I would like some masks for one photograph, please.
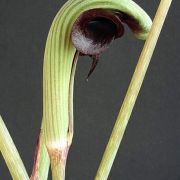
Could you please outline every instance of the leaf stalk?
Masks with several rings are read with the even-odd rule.
[[[166,17],[171,4],[172,0],[161,0],[161,1],[155,16],[152,27],[143,49],[140,56],[134,73],[125,97],[124,101],[122,105],[110,137],[109,141],[107,145],[103,156],[99,167],[96,175],[95,180],[107,180],[109,174],[113,164],[116,155],[121,142],[131,114],[137,98],[147,70],[153,53],[159,36]]]

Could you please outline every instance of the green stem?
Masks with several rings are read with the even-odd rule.
[[[103,157],[96,175],[95,180],[107,180],[110,171],[114,160],[116,155],[122,139],[127,125],[134,106],[136,100],[141,87],[143,81],[148,67],[154,50],[159,36],[170,6],[172,1],[173,0],[161,0],[160,4],[155,17],[154,20],[150,33],[147,39],[141,54],[129,87],[123,103],[118,116],[115,124],[110,138],[105,150]]]
[[[23,163],[19,154],[11,137],[0,115],[0,150],[8,168],[13,179],[16,180],[28,180],[29,178]]]

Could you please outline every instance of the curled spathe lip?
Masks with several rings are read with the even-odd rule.
[[[127,24],[132,31],[135,32],[141,31],[141,28],[138,22],[132,17],[125,13],[116,11],[100,9],[92,9],[82,13],[77,19],[73,25],[72,30],[71,36],[73,45],[74,45],[79,52],[83,55],[96,56],[100,55],[103,51],[107,49],[112,41],[117,38],[120,38],[124,33],[124,24]]]
[[[88,76],[88,78],[95,68],[98,62],[99,57],[101,53],[106,50],[114,39],[122,37],[124,33],[124,25],[126,24],[132,31],[137,33],[141,32],[142,28],[139,24],[139,22],[129,15],[125,13],[120,11],[116,11],[105,9],[91,9],[82,13],[73,24],[71,35],[72,42],[75,47],[80,53],[80,55],[86,55],[91,56],[93,60]]]

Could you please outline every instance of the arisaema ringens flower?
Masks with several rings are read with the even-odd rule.
[[[71,144],[73,135],[73,88],[74,78],[77,61],[79,55],[89,55],[93,60],[88,76],[92,73],[102,52],[108,48],[110,44],[114,39],[119,38],[124,35],[124,26],[128,26],[137,39],[145,40],[150,30],[152,22],[151,20],[144,10],[139,7],[136,3],[131,0],[68,0],[57,14],[51,26],[47,39],[44,58],[43,85],[43,109],[42,138],[41,145],[45,144],[50,158],[53,179],[64,179],[65,175],[65,166],[69,148]],[[40,155],[39,160],[41,163],[41,157],[45,159],[45,155]],[[42,163],[38,166],[40,167]]]

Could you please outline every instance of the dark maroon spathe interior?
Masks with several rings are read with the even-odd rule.
[[[131,17],[124,13],[120,12],[100,9],[94,9],[86,11],[79,16],[75,22],[72,28],[71,39],[72,37],[72,42],[75,47],[80,53],[80,55],[87,55],[93,58],[93,61],[92,66],[88,75],[88,76],[92,73],[96,66],[99,58],[100,54],[108,48],[113,39],[120,38],[124,33],[124,28],[123,23],[126,23],[133,31],[137,31],[141,30],[137,22]]]

